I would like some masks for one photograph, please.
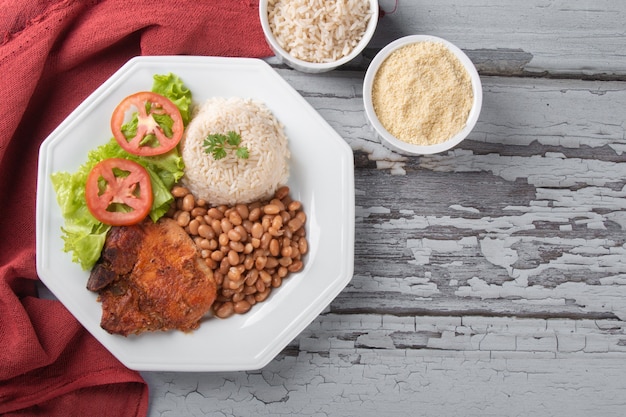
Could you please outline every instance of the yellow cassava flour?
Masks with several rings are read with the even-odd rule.
[[[458,58],[444,45],[438,42],[426,41],[407,45],[393,51],[381,65],[374,78],[372,90],[372,99],[374,110],[383,127],[401,141],[418,145],[431,145],[444,142],[463,129],[467,121],[473,102],[473,94],[470,76]]]

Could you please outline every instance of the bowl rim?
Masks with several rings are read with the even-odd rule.
[[[357,57],[370,42],[375,32],[378,23],[379,11],[377,0],[368,0],[372,13],[365,32],[362,37],[349,54],[333,62],[317,63],[302,60],[293,56],[279,45],[269,25],[269,21],[267,17],[267,12],[268,0],[259,0],[259,15],[262,28],[267,42],[269,43],[272,50],[283,59],[299,67],[306,68],[320,72],[334,69],[347,63]]]
[[[451,149],[465,139],[474,128],[481,111],[483,96],[480,77],[474,64],[460,48],[445,39],[431,35],[419,34],[405,36],[390,43],[378,52],[370,64],[365,75],[363,85],[363,98],[365,110],[368,119],[380,137],[391,146],[394,150],[414,155],[423,155],[439,153]],[[430,41],[445,45],[461,62],[470,76],[473,94],[473,103],[465,126],[458,132],[446,141],[431,145],[418,145],[405,142],[393,136],[382,124],[374,111],[371,92],[375,76],[380,66],[393,51],[411,44]]]

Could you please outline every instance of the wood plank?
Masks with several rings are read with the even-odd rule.
[[[427,34],[442,37],[454,43],[466,52],[484,74],[517,75],[555,75],[561,77],[623,79],[626,74],[626,41],[624,43],[626,11],[621,3],[609,0],[589,0],[567,1],[536,0],[523,2],[512,0],[472,0],[459,3],[453,0],[429,2],[423,0],[409,1],[399,0],[396,13],[386,15],[380,20],[378,29],[370,45],[370,49],[359,63],[364,66],[378,50],[391,41],[403,36],[414,34]],[[381,0],[380,4],[383,9],[392,11],[395,0]]]
[[[493,416],[510,415],[569,416],[590,415],[615,416],[626,406],[623,396],[614,394],[626,388],[625,371],[624,322],[525,319],[447,316],[433,318],[327,314],[321,316],[269,365],[261,370],[245,372],[200,374],[186,373],[143,373],[151,388],[151,416],[292,415],[372,416],[433,415]]]
[[[626,104],[626,83],[559,79],[527,78],[514,78],[482,76],[483,92],[483,106],[477,125],[469,137],[470,141],[464,142],[457,149],[471,149],[474,153],[488,153],[497,152],[504,155],[527,155],[540,154],[556,150],[588,159],[596,158],[622,161],[621,156],[626,149],[625,121],[621,110]],[[367,122],[363,108],[362,95],[363,73],[347,71],[342,73],[310,75],[284,69],[277,70],[344,138],[354,150],[367,152],[375,160],[386,159],[390,162],[401,160],[403,156],[388,152],[384,147],[378,146],[378,140]]]

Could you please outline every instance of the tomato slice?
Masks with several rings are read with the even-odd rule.
[[[127,97],[119,103],[112,114],[111,123],[111,130],[116,140],[123,149],[132,154],[143,156],[152,156],[166,153],[175,147],[181,140],[184,129],[183,119],[177,106],[169,99],[159,94],[151,92],[138,92]],[[137,115],[137,125],[134,137],[127,138],[123,129],[128,113],[134,111]],[[166,115],[171,121],[171,126],[165,126]]]
[[[136,224],[143,220],[150,212],[153,200],[152,188],[149,175],[145,168],[136,162],[120,158],[109,158],[101,161],[94,166],[88,176],[85,191],[86,202],[89,210],[96,219],[103,223],[115,226],[123,226]]]

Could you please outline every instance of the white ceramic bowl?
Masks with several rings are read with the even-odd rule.
[[[366,30],[361,40],[348,55],[334,62],[322,63],[314,63],[305,61],[294,57],[279,45],[269,26],[268,15],[268,0],[260,0],[259,8],[260,20],[265,37],[270,47],[280,61],[299,71],[309,73],[321,73],[333,70],[349,62],[357,57],[369,43],[376,29],[379,12],[378,0],[369,0],[370,5],[370,9],[372,13]]]
[[[456,146],[467,137],[474,127],[478,119],[482,105],[482,84],[475,66],[463,51],[448,41],[438,37],[427,35],[411,35],[396,40],[390,43],[377,54],[369,66],[364,79],[363,92],[364,107],[368,120],[381,139],[382,143],[392,150],[409,155],[419,155],[440,153]],[[416,145],[401,140],[395,137],[383,127],[374,110],[372,100],[372,86],[377,71],[390,54],[400,48],[414,43],[428,41],[437,42],[446,46],[461,62],[469,74],[471,79],[473,95],[473,103],[465,126],[456,134],[444,142],[431,145]]]

